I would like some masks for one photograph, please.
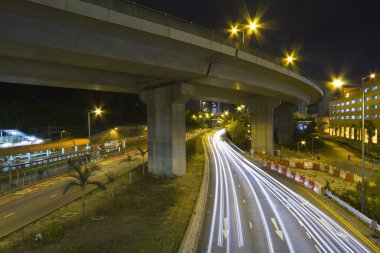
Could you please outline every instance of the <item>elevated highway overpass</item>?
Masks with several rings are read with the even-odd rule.
[[[252,116],[252,147],[258,151],[269,151],[273,149],[273,110],[284,101],[299,105],[309,104],[317,101],[322,95],[321,89],[310,80],[275,63],[271,57],[259,51],[249,49],[228,40],[215,32],[123,0],[13,0],[0,2],[0,81],[4,82],[140,94],[141,100],[147,105],[148,115],[148,137],[150,170],[168,176],[185,174],[185,140],[184,113],[186,101],[193,98],[245,104],[251,108]]]

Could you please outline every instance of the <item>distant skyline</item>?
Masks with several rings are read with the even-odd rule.
[[[375,71],[380,71],[380,23],[378,14],[380,9],[380,2],[375,0],[364,0],[360,1],[350,0],[322,0],[312,1],[298,0],[248,1],[238,0],[233,1],[221,0],[184,0],[180,1],[166,0],[136,0],[137,3],[153,8],[215,30],[221,31],[228,26],[229,21],[243,20],[243,13],[250,13],[251,17],[258,13],[262,13],[262,20],[267,28],[259,30],[263,36],[259,36],[258,47],[278,56],[283,56],[283,49],[299,48],[300,58],[297,65],[314,79],[322,83],[330,81],[333,75],[343,75],[348,82],[358,84],[363,76]]]

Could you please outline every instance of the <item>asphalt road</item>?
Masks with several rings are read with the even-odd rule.
[[[8,194],[0,198],[0,238],[10,233],[19,228],[24,226],[37,219],[73,201],[81,196],[81,189],[73,188],[63,196],[63,189],[65,184],[69,179],[66,174],[61,176],[47,180],[11,194]],[[121,159],[127,158],[125,157],[118,157],[103,161],[98,164],[101,169],[101,171],[95,173],[92,179],[104,182],[106,181],[105,173],[111,171],[118,175],[128,171],[128,163],[124,163],[119,166],[118,164]],[[131,164],[132,169],[141,163],[142,159],[135,159]],[[95,186],[89,185],[87,188],[86,192],[93,190]]]
[[[298,194],[279,182],[245,158],[237,149],[232,147],[220,138],[225,133],[221,130],[212,136],[209,136],[208,149],[210,160],[210,176],[209,189],[205,217],[198,246],[198,252],[330,252],[372,252],[332,219]]]

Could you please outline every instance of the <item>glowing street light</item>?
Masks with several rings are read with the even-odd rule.
[[[237,27],[233,27],[231,28],[231,32],[233,35],[237,35],[238,30]]]
[[[239,32],[241,31],[242,33],[242,41],[244,45],[245,43],[245,39],[246,31],[248,34],[252,34],[252,33],[257,31],[260,26],[257,21],[249,21],[249,24],[243,25],[242,24],[243,29],[242,27],[240,30],[239,25],[235,25],[231,26],[229,30],[231,34],[232,37],[237,37]]]
[[[256,31],[258,27],[257,23],[254,21],[249,24],[249,29],[252,31]]]
[[[334,79],[332,83],[334,87],[342,87],[343,85],[343,81],[340,79]]]
[[[63,133],[67,132],[65,130],[61,130],[63,131],[60,131],[61,141],[63,138]]]
[[[304,145],[307,143],[303,140],[299,142],[297,142],[297,151],[299,151],[299,144]]]
[[[371,73],[369,77],[371,78],[369,79],[373,79],[377,76],[376,75],[375,73]]]

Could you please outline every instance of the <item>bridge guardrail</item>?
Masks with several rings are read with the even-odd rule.
[[[323,188],[322,192],[332,199],[341,206],[345,208],[348,211],[357,217],[362,221],[370,226],[371,225],[373,220],[372,220],[363,214],[359,211],[354,208],[344,201],[330,192],[324,189]],[[380,227],[378,224],[377,227],[374,229],[378,232],[380,232]]]

